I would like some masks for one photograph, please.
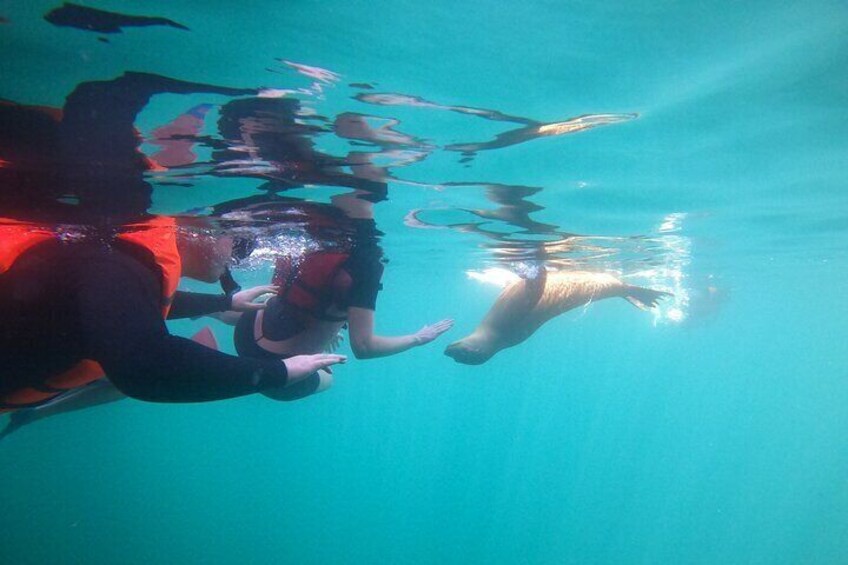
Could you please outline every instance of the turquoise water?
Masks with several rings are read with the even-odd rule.
[[[347,362],[330,391],[299,402],[281,404],[257,397],[197,405],[158,405],[129,400],[36,423],[0,442],[4,481],[0,491],[0,556],[7,563],[848,563],[848,360],[846,356],[847,256],[848,10],[842,2],[621,2],[450,3],[286,2],[89,3],[102,10],[167,17],[190,28],[140,27],[109,35],[50,25],[42,16],[60,4],[33,2],[0,5],[2,99],[59,107],[77,84],[137,71],[226,86],[288,89],[324,117],[354,111],[400,122],[397,129],[431,145],[422,161],[392,166],[388,200],[374,206],[388,262],[376,313],[379,332],[398,335],[451,315],[457,326],[433,344],[385,359]],[[524,344],[503,351],[483,366],[462,366],[442,354],[443,347],[473,330],[500,291],[478,279],[485,269],[504,266],[496,251],[526,247],[527,241],[561,242],[564,233],[581,235],[552,255],[567,265],[617,272],[637,283],[676,292],[656,316],[619,301],[603,301],[553,319]],[[517,126],[444,108],[488,109],[546,124],[588,114],[639,114],[601,127],[478,152],[466,163],[450,144],[488,140]],[[192,187],[174,187],[152,174],[154,211],[175,214],[256,193],[259,180],[198,177]],[[135,126],[144,137],[198,103],[224,104],[226,96],[157,95],[138,117]],[[530,219],[554,230],[528,230],[484,189],[491,183],[540,189],[519,200]],[[360,92],[399,93],[429,101],[432,106],[379,106],[352,98]],[[348,140],[326,133],[315,140],[323,152],[342,156],[354,148]],[[340,77],[316,83],[277,59],[329,70]],[[235,272],[242,284],[266,283],[270,265]],[[295,190],[300,197],[326,201],[333,187]],[[188,336],[208,322],[173,322],[172,332]],[[233,351],[225,326],[211,322],[226,351]],[[486,221],[468,209],[501,214]],[[432,229],[409,222],[411,211]],[[185,288],[217,290],[192,282]]]

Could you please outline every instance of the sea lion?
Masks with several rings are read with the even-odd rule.
[[[571,309],[605,298],[622,297],[641,310],[655,307],[658,301],[669,293],[626,284],[610,274],[573,271],[546,271],[543,267],[534,278],[524,278],[511,284],[503,291],[478,327],[468,336],[451,344],[446,348],[445,353],[459,363],[476,365],[484,363],[500,350],[522,343],[547,321]]]

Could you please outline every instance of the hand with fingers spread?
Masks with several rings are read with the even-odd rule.
[[[233,294],[232,299],[231,311],[244,312],[263,309],[267,306],[265,302],[253,302],[259,297],[266,294],[277,294],[280,287],[273,285],[262,285],[243,290]]]
[[[454,319],[444,319],[434,324],[425,326],[413,335],[416,345],[423,345],[431,342],[451,328],[454,323]]]
[[[321,369],[325,369],[332,365],[346,362],[347,356],[333,354],[321,353],[322,354],[304,355],[299,355],[288,358],[283,361],[288,371],[288,384],[292,384],[312,374]]]

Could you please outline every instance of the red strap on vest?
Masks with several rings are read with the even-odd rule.
[[[281,287],[279,295],[285,301],[307,311],[316,312],[325,302],[324,298],[331,291],[334,279],[349,255],[344,253],[336,253],[319,251],[308,255],[298,263],[294,263],[290,257],[282,257],[277,260],[276,267],[272,283]]]

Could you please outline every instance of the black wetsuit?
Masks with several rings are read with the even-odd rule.
[[[341,311],[353,307],[375,310],[378,292],[382,289],[381,280],[383,269],[383,253],[378,243],[379,233],[374,220],[352,220],[355,231],[355,235],[349,256],[338,268],[349,276],[349,282],[341,287],[335,285],[313,290],[320,293],[320,306],[308,312],[284,299],[286,288],[280,290],[280,296],[272,297],[263,313],[262,333],[265,338],[276,341],[283,341],[296,335],[306,328],[309,317],[333,321],[343,321],[347,318],[328,317],[322,310],[330,304]],[[234,332],[234,345],[240,356],[269,359],[282,357],[264,349],[258,344],[254,334],[256,312],[246,312],[240,317]],[[297,284],[294,280],[287,284]]]
[[[284,385],[288,374],[283,362],[233,357],[168,333],[161,311],[161,286],[159,272],[145,250],[113,244],[108,247],[94,243],[62,245],[51,242],[37,246],[20,257],[10,270],[0,276],[0,357],[4,366],[0,378],[0,394],[42,382],[47,378],[70,368],[83,359],[92,359],[100,363],[112,383],[126,395],[143,400],[163,402],[190,402],[223,399],[249,394]],[[224,297],[177,294],[172,310],[175,315],[197,315],[228,307]]]

